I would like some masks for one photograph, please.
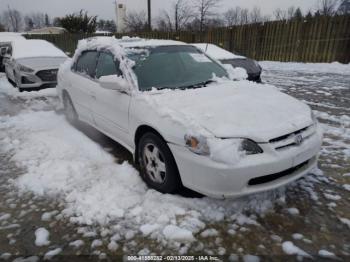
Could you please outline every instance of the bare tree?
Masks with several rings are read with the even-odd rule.
[[[337,12],[339,15],[343,15],[350,14],[350,0],[342,0],[340,5],[337,11]]]
[[[14,9],[11,9],[8,5],[8,10],[4,11],[2,17],[3,15],[3,22],[8,31],[18,32],[21,31],[23,24],[23,20],[22,15],[18,10]]]
[[[240,25],[248,24],[249,22],[249,10],[246,8],[242,9],[241,8],[240,17]]]
[[[249,16],[250,18],[250,22],[253,23],[258,23],[263,21],[263,17],[261,13],[261,9],[255,6],[250,12]]]
[[[240,22],[240,18],[241,8],[239,7],[235,7],[237,8],[231,8],[224,13],[223,15],[226,27],[227,26],[231,26],[238,25]]]
[[[158,30],[163,31],[173,31],[174,29],[172,20],[168,12],[164,11],[163,12],[156,20],[156,22]]]
[[[37,12],[38,13],[32,13],[28,15],[25,16],[24,20],[26,27],[27,28],[31,29],[35,29],[42,28],[46,26],[45,14]]]
[[[293,6],[292,6],[288,8],[287,11],[287,20],[291,20],[293,18],[296,11],[296,8]]]
[[[206,25],[206,23],[210,17],[211,18],[214,14],[214,9],[218,7],[221,0],[194,0],[194,7],[196,14],[196,18],[199,22],[199,31],[202,32],[203,32]]]
[[[158,19],[157,23],[159,28],[160,27],[167,28],[167,30],[173,31],[173,30],[177,31],[182,30],[185,26],[191,19],[193,17],[192,13],[192,9],[185,0],[176,0],[172,5],[172,10],[171,8],[170,12],[164,11],[163,12]]]
[[[132,11],[134,12],[130,12],[126,15],[125,22],[126,26],[128,31],[135,32],[139,32],[147,29],[148,25],[148,22],[146,14],[144,11],[138,12]]]
[[[282,8],[278,8],[274,10],[273,13],[276,20],[287,20],[287,13],[286,11],[281,9]]]
[[[192,8],[187,4],[185,0],[177,0],[173,5],[174,13],[175,27],[175,31],[181,30],[188,22],[191,19],[192,15]]]
[[[336,13],[339,2],[338,0],[318,0],[317,7],[320,14],[326,16],[332,16]]]

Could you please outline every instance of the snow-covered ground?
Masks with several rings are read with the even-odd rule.
[[[78,129],[70,126],[59,111],[57,98],[54,89],[31,93],[18,93],[4,78],[0,78],[0,174],[0,256],[25,256],[21,238],[25,235],[33,242],[25,245],[34,254],[48,257],[61,254],[93,254],[102,257],[113,254],[184,254],[189,253],[234,256],[238,255],[253,259],[260,255],[285,254],[306,257],[312,256],[341,257],[350,254],[350,206],[349,202],[350,166],[350,108],[350,74],[347,65],[333,64],[307,64],[263,62],[264,72],[263,79],[270,84],[274,84],[282,90],[307,102],[314,108],[325,131],[325,141],[322,151],[319,169],[305,178],[279,190],[234,200],[215,200],[207,198],[190,198],[178,195],[164,195],[147,188],[140,178],[136,169],[121,155],[111,153],[114,144],[107,146],[97,140],[92,140],[84,128]],[[24,227],[29,225],[34,229],[28,231]]]

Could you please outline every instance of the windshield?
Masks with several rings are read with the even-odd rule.
[[[130,49],[128,57],[135,62],[135,66],[133,68],[138,80],[139,89],[142,91],[151,90],[153,87],[161,89],[163,88],[178,89],[195,88],[205,86],[214,76],[221,77],[226,77],[227,73],[224,68],[201,52],[193,46],[180,45],[178,46],[161,46],[152,48],[140,49]]]

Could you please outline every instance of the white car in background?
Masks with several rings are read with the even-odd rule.
[[[57,86],[57,74],[59,66],[64,63],[67,58],[66,54],[52,44],[44,40],[19,40],[17,41],[12,41],[7,54],[4,59],[5,71],[7,77],[9,81],[16,85],[19,91],[48,88]]]
[[[21,40],[26,40],[21,34],[5,32],[0,32],[0,72],[4,72],[5,68],[3,62],[4,57],[8,52],[9,48],[11,47],[11,42]]]
[[[118,40],[114,38],[93,38],[81,41],[73,59],[65,63],[59,70],[57,89],[68,120],[73,123],[81,120],[93,126],[125,147],[133,154],[136,162],[140,167],[140,172],[147,185],[161,192],[170,193],[176,192],[182,185],[208,196],[219,198],[229,198],[273,189],[289,183],[303,176],[316,166],[322,139],[322,134],[316,120],[308,106],[292,97],[282,93],[272,86],[260,85],[246,81],[232,81],[223,67],[198,49],[185,43],[172,41],[132,39]]]
[[[211,57],[217,60],[226,65],[230,65],[234,68],[240,67],[245,69],[248,75],[248,81],[254,81],[260,83],[261,81],[261,77],[262,69],[258,62],[252,59],[232,53],[216,45],[208,43],[197,43],[192,45],[197,47],[207,54]]]

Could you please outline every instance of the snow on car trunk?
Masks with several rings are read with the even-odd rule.
[[[136,233],[146,235],[151,238],[182,242],[191,241],[195,238],[195,234],[200,232],[208,221],[220,221],[225,219],[234,222],[243,210],[265,212],[271,207],[275,199],[283,197],[283,190],[248,197],[238,200],[190,199],[175,195],[166,195],[147,188],[134,168],[127,163],[117,164],[113,156],[108,153],[78,130],[68,124],[63,116],[57,114],[53,111],[24,112],[15,117],[0,117],[0,132],[6,132],[6,136],[0,138],[0,148],[13,155],[12,160],[27,170],[16,179],[9,181],[23,192],[30,191],[39,196],[56,198],[61,200],[65,208],[61,213],[73,223],[88,225],[118,226],[118,233],[129,239],[134,237]]]

